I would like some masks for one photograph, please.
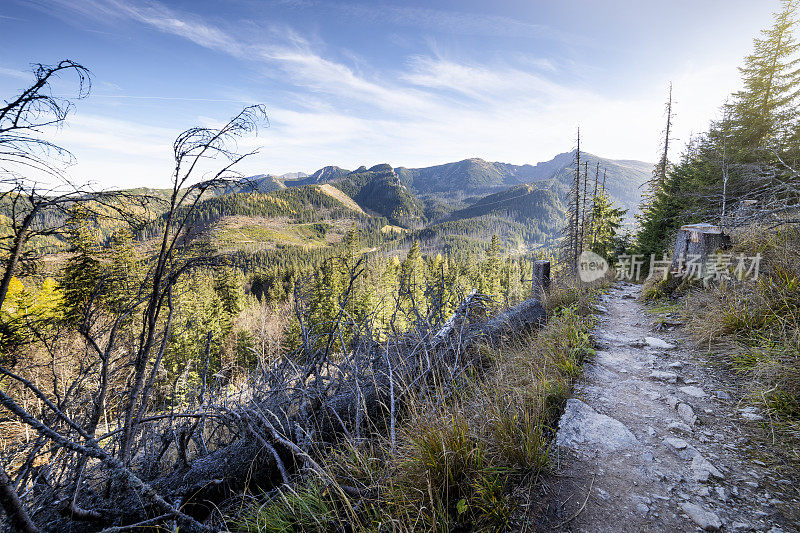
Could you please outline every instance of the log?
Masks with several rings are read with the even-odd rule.
[[[292,416],[281,416],[280,423],[273,423],[282,432],[280,439],[265,429],[257,439],[252,433],[244,433],[232,443],[195,460],[189,466],[152,481],[153,487],[169,501],[181,506],[183,512],[197,519],[203,519],[223,500],[246,489],[259,488],[263,490],[278,486],[282,481],[280,465],[263,443],[264,438],[274,447],[284,464],[295,470],[310,458],[297,455],[301,438],[292,428],[302,426],[312,431],[316,443],[321,447],[337,443],[356,423],[358,401],[362,402],[365,412],[360,416],[373,424],[380,424],[388,415],[390,388],[396,389],[434,370],[415,362],[420,358],[392,362],[394,383],[390,382],[385,348],[377,346],[380,351],[371,360],[371,377],[363,380],[361,386],[326,398],[308,401]],[[528,300],[479,325],[465,326],[471,303],[481,299],[472,293],[438,332],[427,340],[427,350],[434,350],[440,364],[447,365],[464,358],[463,354],[484,343],[496,346],[514,336],[541,326],[546,321],[546,312],[537,299]],[[143,507],[141,502],[129,501],[121,504],[121,508],[131,505],[121,522],[130,523],[155,515],[156,510]],[[289,411],[271,400],[262,400],[259,404],[240,410],[240,416],[252,409],[272,414]],[[453,339],[462,339],[457,350],[453,348]],[[408,342],[408,350],[414,349],[414,342]],[[282,439],[290,441],[289,447]]]

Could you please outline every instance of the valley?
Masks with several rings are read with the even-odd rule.
[[[370,235],[370,247],[378,246],[388,254],[407,249],[418,239],[426,253],[484,250],[494,233],[509,253],[524,254],[539,250],[552,252],[563,228],[569,184],[575,174],[571,168],[575,153],[564,153],[547,162],[522,166],[471,159],[425,168],[392,167],[384,164],[352,171],[333,166],[325,167],[309,175],[297,172],[279,176],[267,175],[250,176],[228,184],[213,198],[200,205],[198,217],[209,225],[211,242],[222,253],[244,253],[290,247],[335,249],[350,226]],[[652,165],[644,162],[611,160],[585,153],[590,194],[598,168],[598,187],[602,187],[603,173],[606,178],[605,185],[614,203],[627,210],[629,218],[638,205],[641,188],[651,175]]]

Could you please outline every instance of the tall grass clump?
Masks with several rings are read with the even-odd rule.
[[[800,229],[791,227],[776,229],[751,228],[735,236],[734,255],[761,256],[758,280],[742,280],[730,279],[703,290],[693,290],[687,298],[685,311],[688,329],[696,339],[707,346],[720,348],[730,353],[730,361],[733,367],[744,379],[748,399],[765,409],[774,428],[787,437],[787,442],[795,459],[800,459]]]
[[[300,488],[287,486],[266,496],[264,503],[247,506],[239,518],[232,521],[231,528],[251,532],[288,531],[338,531],[344,526],[352,531],[501,531],[526,521],[526,498],[518,497],[525,487],[533,487],[550,466],[550,453],[557,421],[586,355],[592,353],[590,334],[593,290],[571,286],[565,295],[556,286],[548,299],[549,321],[542,329],[509,341],[498,348],[480,347],[471,373],[462,377],[457,387],[434,387],[405,404],[393,442],[388,432],[378,432],[359,442],[353,440],[326,455],[323,464],[327,479],[317,477],[300,482]]]

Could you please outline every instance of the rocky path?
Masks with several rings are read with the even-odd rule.
[[[602,311],[595,334],[599,348],[560,421],[557,438],[560,474],[553,485],[544,530],[571,531],[772,531],[800,531],[800,497],[797,482],[756,457],[751,437],[758,428],[760,414],[735,403],[736,393],[687,345],[679,332],[655,334],[650,328],[651,317],[637,300],[639,286],[625,284],[616,286],[601,299]]]

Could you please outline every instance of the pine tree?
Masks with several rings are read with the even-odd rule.
[[[501,252],[499,239],[497,234],[493,234],[487,255],[485,274],[487,282],[486,290],[489,295],[498,300],[501,295],[500,284],[500,256]]]
[[[787,126],[793,122],[796,112],[795,105],[800,85],[800,58],[796,57],[800,45],[795,41],[793,33],[797,23],[798,0],[783,0],[781,11],[774,14],[773,27],[762,31],[763,37],[754,39],[754,52],[745,58],[745,65],[739,69],[743,79],[744,88],[735,94],[735,100],[732,105],[731,116],[734,121],[734,133],[743,149],[752,150],[765,147],[773,141],[781,141],[789,132]]]
[[[101,303],[102,293],[101,287],[102,269],[99,257],[100,252],[98,232],[84,210],[76,209],[70,215],[68,222],[68,238],[71,255],[67,261],[63,271],[61,283],[64,295],[63,301],[66,319],[80,326],[91,311],[91,307],[97,307]]]
[[[401,302],[405,303],[404,310],[411,312],[412,306],[416,306],[418,312],[423,316],[426,311],[424,304],[424,286],[425,280],[422,272],[421,257],[421,247],[419,241],[415,240],[412,244],[406,257],[400,266],[399,295]]]
[[[125,228],[114,233],[111,240],[111,247],[106,253],[108,267],[107,280],[108,286],[106,300],[109,308],[114,312],[118,313],[123,312],[127,305],[131,305],[141,281],[142,271],[134,245],[132,233]]]

